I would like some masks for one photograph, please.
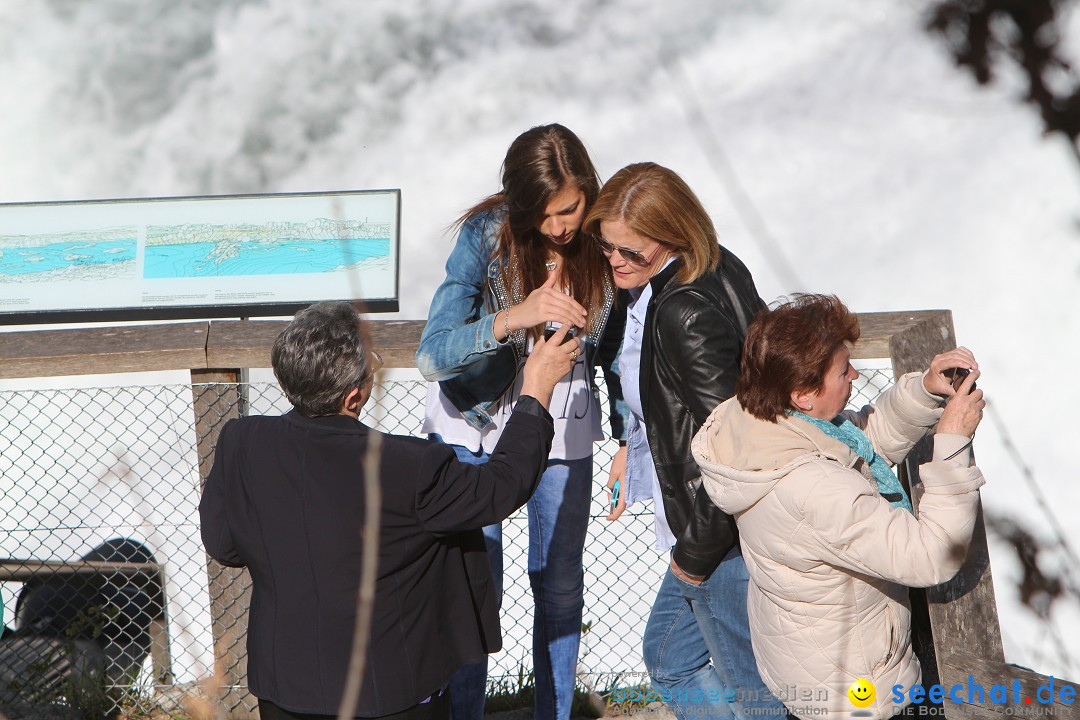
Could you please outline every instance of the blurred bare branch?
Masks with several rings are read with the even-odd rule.
[[[1066,7],[1074,4],[1076,0],[942,0],[931,5],[926,25],[928,31],[941,37],[949,47],[957,65],[970,71],[978,83],[985,85],[993,81],[1001,63],[1013,63],[1026,77],[1028,84],[1025,100],[1038,108],[1047,133],[1061,133],[1069,138],[1075,154],[1080,160],[1080,82],[1065,56],[1062,44],[1062,16]]]
[[[1053,628],[1053,614],[1055,605],[1061,600],[1070,599],[1074,602],[1080,601],[1080,592],[1065,565],[1059,574],[1046,569],[1039,559],[1063,550],[1058,543],[1047,544],[1040,540],[1035,533],[1016,518],[990,513],[984,510],[987,530],[1007,543],[1012,547],[1021,566],[1021,576],[1016,585],[1020,601],[1034,612],[1048,631]],[[1075,662],[1069,649],[1058,632],[1047,632],[1047,637],[1061,661],[1069,667]]]
[[[1014,518],[986,513],[986,522],[988,529],[1011,546],[1021,564],[1022,576],[1017,585],[1021,602],[1035,612],[1041,619],[1049,618],[1053,603],[1063,596],[1065,585],[1062,578],[1040,567],[1039,556],[1046,549],[1035,536],[1035,535]]]

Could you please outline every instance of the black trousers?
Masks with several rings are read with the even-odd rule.
[[[435,697],[426,703],[416,705],[403,711],[389,715],[379,716],[378,720],[449,720],[450,715],[449,692],[444,692],[441,696]],[[258,704],[261,720],[336,720],[337,714],[332,715],[297,713],[286,710],[267,700],[259,699]]]

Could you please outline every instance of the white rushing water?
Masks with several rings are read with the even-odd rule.
[[[988,417],[979,433],[976,452],[989,481],[982,495],[990,511],[1018,514],[1050,543],[1052,527],[1004,443],[1012,440],[1068,535],[1080,535],[1078,471],[1069,447],[1080,434],[1075,373],[1080,347],[1076,294],[1080,287],[1077,161],[1062,140],[1043,137],[1036,111],[1019,103],[1020,83],[1007,71],[998,87],[978,89],[922,28],[922,2],[887,0],[705,0],[428,1],[374,0],[200,0],[178,4],[161,0],[0,0],[0,202],[14,201],[383,188],[402,188],[401,318],[423,318],[451,244],[443,229],[470,203],[498,189],[499,162],[512,137],[531,125],[560,121],[584,138],[604,179],[627,163],[650,159],[678,170],[703,199],[728,246],[751,266],[766,301],[795,290],[837,293],[857,312],[951,308],[960,343],[974,349],[984,371],[983,385],[1006,434]],[[1078,600],[1063,602],[1052,628],[1043,627],[1018,600],[1019,563],[997,540],[991,550],[1007,659],[1048,673],[1080,678],[1080,664],[1047,649],[1049,632],[1068,640],[1080,637]],[[746,201],[748,197],[775,249],[748,230]],[[1067,562],[1059,551],[1045,560]]]

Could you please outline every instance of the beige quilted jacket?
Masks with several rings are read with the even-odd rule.
[[[859,470],[866,465],[847,446],[806,422],[790,416],[771,424],[752,417],[734,398],[718,406],[693,440],[692,450],[703,471],[703,484],[713,501],[736,518],[749,575],[748,608],[753,646],[762,680],[797,716],[820,720],[824,712],[847,719],[856,709],[847,697],[848,688],[861,677],[876,686],[876,698],[868,710],[876,719],[893,715],[892,686],[919,683],[921,672],[910,642],[910,615],[906,586],[925,587],[946,581],[956,574],[964,558],[974,525],[979,487],[985,482],[965,449],[955,460],[941,460],[965,444],[966,437],[936,434],[934,460],[920,467],[925,490],[918,519],[905,510],[894,508],[878,494],[875,482]],[[880,398],[865,430],[877,452],[895,464],[935,425],[941,412],[937,398],[925,391],[920,373],[910,373]]]

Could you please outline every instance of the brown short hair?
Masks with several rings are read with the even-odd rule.
[[[818,391],[823,387],[825,375],[838,349],[857,340],[860,334],[858,318],[834,295],[796,294],[789,300],[772,309],[759,312],[750,324],[741,362],[741,373],[735,392],[742,407],[757,418],[772,422],[791,408],[791,393],[795,391]]]
[[[628,165],[616,173],[603,187],[582,227],[589,234],[600,235],[600,222],[623,221],[629,229],[666,247],[682,260],[683,265],[675,279],[679,283],[691,282],[717,267],[720,253],[716,232],[711,219],[697,197],[681,177],[672,170],[651,162]]]

